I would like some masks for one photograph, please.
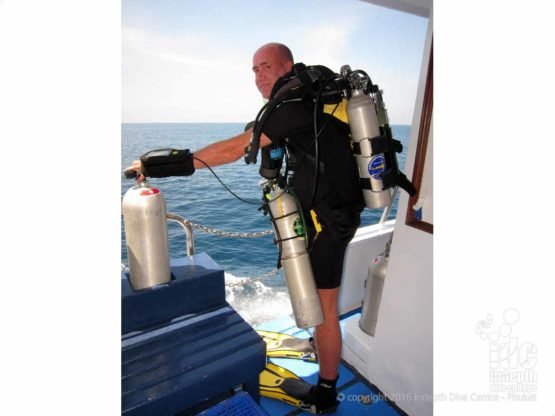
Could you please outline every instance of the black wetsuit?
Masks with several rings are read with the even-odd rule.
[[[286,102],[274,110],[263,127],[263,131],[270,139],[274,145],[285,146],[294,157],[296,165],[292,186],[301,203],[307,223],[307,230],[312,243],[310,257],[317,287],[321,289],[332,289],[340,286],[346,248],[360,223],[360,213],[364,206],[362,194],[358,181],[357,165],[350,147],[348,125],[327,114],[320,114],[319,126],[326,126],[319,138],[319,148],[320,172],[314,204],[310,206],[315,178],[315,155],[313,117],[314,105],[310,100]],[[311,208],[315,210],[323,229],[313,241],[316,232],[309,212]],[[303,158],[308,148],[308,154]]]

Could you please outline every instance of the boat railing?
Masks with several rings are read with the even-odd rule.
[[[232,232],[228,232],[196,224],[175,213],[167,213],[167,219],[178,223],[182,226],[185,232],[186,240],[186,250],[187,256],[192,256],[195,252],[195,245],[193,227],[197,228],[205,232],[218,235],[223,237],[242,238],[255,238],[265,236],[273,233],[273,230],[247,233]],[[387,221],[389,215],[394,201],[398,192],[398,187],[396,187],[392,194],[392,203],[385,208],[380,219],[379,224],[382,225]],[[267,274],[269,275],[274,274],[276,270],[275,270]]]
[[[187,256],[191,256],[194,254],[195,250],[194,235],[192,226],[190,222],[181,216],[174,213],[167,213],[167,219],[179,223],[183,228],[185,232],[186,238],[186,250]]]
[[[195,250],[194,242],[193,227],[204,232],[222,237],[233,238],[257,238],[273,234],[273,230],[260,231],[254,232],[231,232],[201,225],[193,222],[173,213],[167,213],[167,219],[178,222],[185,230],[186,235],[187,251],[187,256],[193,255]]]
[[[391,199],[391,203],[386,207],[385,208],[380,219],[379,224],[382,225],[386,222],[391,210],[396,197],[398,192],[398,187],[395,187],[392,194]]]

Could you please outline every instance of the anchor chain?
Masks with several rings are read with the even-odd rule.
[[[229,238],[256,238],[274,234],[273,230],[269,230],[256,232],[230,232],[217,229],[212,227],[208,227],[191,221],[173,214],[168,214],[169,218],[174,220],[179,219],[181,223],[188,225],[198,230],[211,234]],[[277,273],[280,269],[276,268],[271,271],[259,276],[253,278],[249,278],[243,282],[225,284],[226,286],[231,288],[241,286],[251,282],[261,281]]]
[[[237,238],[256,238],[265,236],[273,234],[273,230],[269,230],[257,232],[229,232],[201,225],[193,222],[189,220],[184,221],[189,224],[193,227],[197,229],[205,232],[211,234],[217,235],[222,237]]]

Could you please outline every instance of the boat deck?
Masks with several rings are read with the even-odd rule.
[[[338,397],[341,403],[334,415],[354,416],[361,415],[386,416],[407,415],[374,386],[342,359],[339,373],[338,388]],[[271,358],[272,362],[291,371],[306,381],[313,384],[317,383],[318,377],[318,364],[293,359]],[[260,329],[289,334],[301,338],[307,338],[312,335],[307,331],[297,328],[294,321],[289,316],[259,325],[256,329]],[[304,414],[301,410],[275,399],[261,397],[260,404],[270,416],[290,416]],[[360,309],[341,317],[341,328],[343,332],[347,322],[353,319],[360,319]]]

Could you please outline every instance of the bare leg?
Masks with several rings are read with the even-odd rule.
[[[329,380],[333,380],[337,378],[341,357],[342,343],[337,306],[339,288],[333,289],[318,289],[319,295],[324,316],[324,323],[316,327],[316,342],[318,355],[320,376],[325,379]]]

